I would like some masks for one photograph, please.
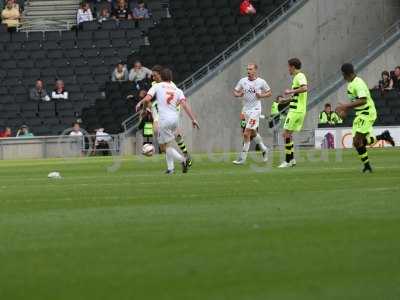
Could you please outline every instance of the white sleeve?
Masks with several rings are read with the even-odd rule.
[[[153,99],[157,91],[157,84],[156,84],[154,85],[153,85],[147,93],[149,95],[150,95]]]
[[[267,82],[264,80],[263,79],[262,89],[266,92],[270,91],[271,89]]]
[[[243,88],[243,79],[241,79],[237,84],[235,88],[233,88],[237,91],[241,91]]]
[[[178,89],[177,93],[177,97],[178,105],[182,102],[186,101],[186,98],[182,90]]]

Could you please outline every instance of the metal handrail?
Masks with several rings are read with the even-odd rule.
[[[140,112],[136,112],[136,113],[125,120],[121,123],[123,130],[124,128],[124,133],[127,135],[131,133],[133,130],[137,128],[140,122]]]
[[[212,72],[219,66],[231,59],[235,53],[242,49],[252,41],[256,39],[260,32],[279,21],[280,18],[290,11],[296,8],[309,0],[286,0],[286,1],[264,18],[247,33],[229,46],[222,52],[188,78],[178,85],[181,90],[186,91],[190,88],[195,87],[197,83]],[[121,124],[125,132],[132,131],[131,126],[136,123],[135,121],[139,114],[135,114],[127,119]]]
[[[253,41],[257,38],[261,31],[278,22],[281,18],[283,16],[307,1],[308,0],[286,0],[286,1],[264,18],[248,32],[229,46],[222,52],[178,85],[178,87],[186,92],[189,88],[193,88],[205,77],[216,70],[217,68],[233,58],[233,55]]]
[[[63,30],[68,31],[75,25],[68,21],[49,19],[39,19],[35,20],[32,20],[20,23],[18,27],[17,26],[17,31],[48,31],[57,30],[55,31]]]
[[[368,63],[382,53],[382,49],[386,47],[396,41],[400,38],[400,19],[392,25],[383,33],[377,38],[370,42],[367,47],[358,50],[357,54],[352,57],[348,59],[348,62],[353,63],[356,71],[360,71],[361,70],[368,65]],[[327,96],[336,89],[340,87],[344,82],[342,77],[342,73],[339,71],[325,79],[322,79],[323,84],[315,88],[310,90],[309,97],[310,100],[308,105],[308,109],[311,109],[322,102],[326,96]]]

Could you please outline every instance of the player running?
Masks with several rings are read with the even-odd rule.
[[[165,67],[160,73],[162,82],[153,85],[146,96],[142,101],[145,106],[149,104],[155,96],[157,100],[159,119],[158,140],[161,150],[166,153],[167,169],[167,174],[172,174],[175,172],[174,167],[174,159],[182,163],[182,170],[184,174],[188,172],[188,160],[178,152],[170,143],[175,140],[175,133],[179,126],[179,119],[180,113],[178,107],[182,107],[192,121],[193,127],[195,128],[199,128],[199,124],[195,118],[190,107],[187,103],[183,92],[172,83],[172,71]],[[139,103],[135,109],[140,109],[141,103]]]
[[[188,163],[188,166],[191,167],[192,165],[192,160],[182,134],[183,130],[179,127],[176,132],[175,140],[178,146],[186,158]],[[153,80],[152,85],[156,84],[161,82],[161,72],[163,68],[163,67],[159,65],[155,65],[152,69],[152,76]],[[154,128],[158,129],[158,114],[157,99],[154,100],[152,106],[152,111],[154,122]],[[172,81],[171,84],[175,86],[175,85]]]
[[[292,88],[285,91],[285,95],[291,98],[287,100],[281,100],[281,104],[289,103],[289,110],[284,125],[284,131],[283,136],[285,140],[285,161],[278,168],[288,168],[296,166],[296,161],[294,157],[294,152],[293,133],[301,131],[303,127],[304,120],[306,115],[308,92],[308,86],[307,79],[304,73],[301,72],[302,64],[298,58],[293,58],[288,61],[288,66],[289,74],[293,77]]]
[[[232,162],[236,165],[243,165],[246,161],[249,150],[252,137],[261,150],[262,152],[264,162],[268,161],[268,149],[263,142],[263,141],[257,130],[259,126],[259,121],[261,114],[261,100],[273,96],[270,88],[266,81],[257,75],[258,67],[256,64],[248,64],[247,69],[248,77],[242,78],[235,87],[233,91],[234,96],[238,98],[244,97],[244,105],[242,111],[244,115],[246,126],[243,135],[243,149],[237,160]]]
[[[366,83],[361,78],[356,75],[353,64],[347,63],[341,66],[341,69],[344,79],[348,82],[347,93],[351,103],[340,103],[336,110],[341,117],[345,117],[349,110],[354,109],[356,115],[353,124],[353,145],[357,151],[361,160],[364,164],[363,173],[372,172],[372,168],[369,159],[366,146],[376,143],[376,141],[381,140],[388,142],[395,147],[395,143],[389,131],[385,131],[380,135],[376,136],[372,136],[373,129],[373,125],[377,117],[377,113],[374,102],[371,96],[370,91]]]

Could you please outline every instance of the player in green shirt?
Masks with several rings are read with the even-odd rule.
[[[363,172],[373,172],[370,164],[366,146],[374,144],[379,140],[383,140],[395,147],[395,143],[388,130],[384,131],[381,135],[373,136],[373,125],[377,117],[377,113],[374,102],[371,96],[370,91],[366,83],[361,78],[356,75],[353,64],[345,63],[341,69],[344,79],[348,82],[347,93],[351,102],[342,103],[337,107],[337,111],[342,118],[345,117],[349,110],[354,109],[356,115],[353,122],[353,145],[357,151],[364,166]]]
[[[304,120],[306,115],[308,92],[308,84],[306,76],[301,72],[302,64],[298,58],[293,58],[288,61],[288,67],[290,75],[293,76],[293,81],[291,89],[287,89],[285,92],[285,96],[289,96],[290,99],[281,101],[282,104],[289,102],[289,110],[284,125],[284,132],[283,136],[285,140],[285,161],[278,168],[287,168],[296,166],[296,161],[294,157],[294,152],[293,133],[301,131],[303,127]]]

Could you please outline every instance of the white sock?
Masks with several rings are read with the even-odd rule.
[[[245,142],[243,146],[243,149],[241,154],[241,158],[242,160],[246,160],[247,159],[247,155],[250,147],[250,142]]]
[[[184,162],[185,160],[185,159],[175,148],[171,147],[167,147],[166,151],[167,161],[168,164],[168,156],[172,161],[172,167],[174,167],[174,160],[176,160],[180,162]]]
[[[170,171],[174,170],[174,160],[170,153],[168,152],[170,151],[166,151],[166,155],[167,169]]]
[[[258,133],[254,139],[255,143],[258,145],[259,145],[260,148],[263,152],[267,150],[267,148],[265,144],[263,142],[262,138]]]

